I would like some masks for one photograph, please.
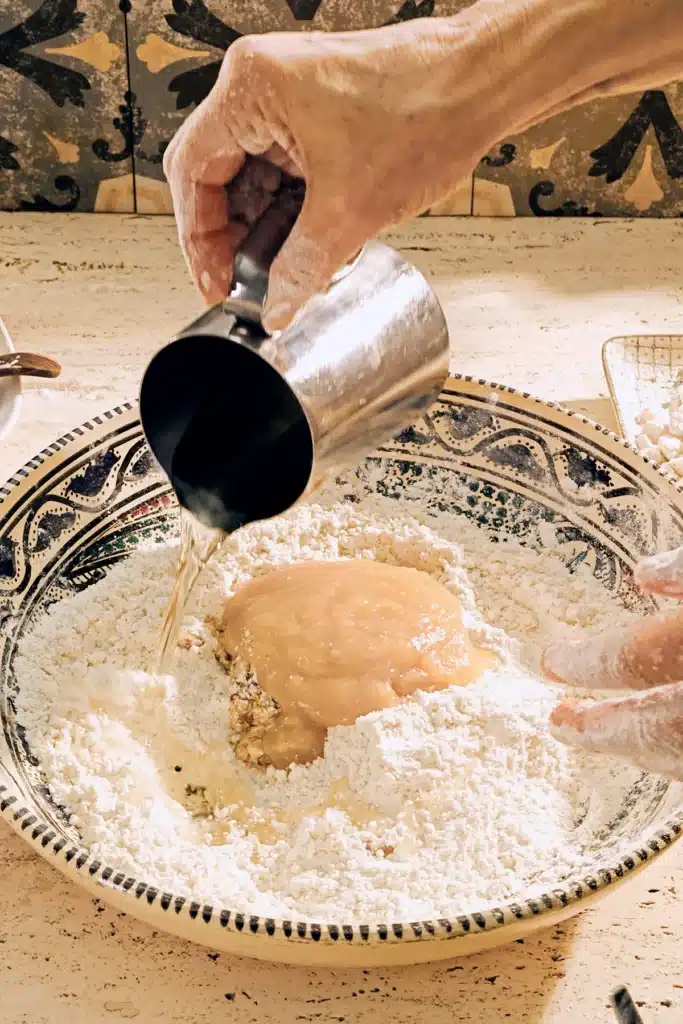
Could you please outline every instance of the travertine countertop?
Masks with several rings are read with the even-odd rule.
[[[355,971],[306,970],[256,964],[212,952],[154,931],[92,899],[70,884],[0,823],[0,1019],[7,1024],[113,1024],[120,1020],[197,1024],[300,1021],[312,1024],[428,1021],[437,1024],[503,1021],[608,1024],[614,1019],[607,1001],[611,988],[625,981],[641,1004],[645,1024],[683,1020],[683,845],[579,918],[534,939],[457,962],[391,970]],[[683,223],[677,221],[606,222],[601,220],[467,220],[424,219],[389,236],[431,279],[448,313],[453,344],[452,368],[566,402],[613,426],[600,359],[604,339],[623,333],[683,333]],[[5,476],[66,429],[136,394],[140,373],[152,351],[201,308],[186,277],[170,220],[140,217],[0,215],[0,313],[19,347],[55,357],[65,366],[60,380],[27,384],[21,422],[0,450],[0,476]]]

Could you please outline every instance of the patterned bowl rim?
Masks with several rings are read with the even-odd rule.
[[[613,867],[597,869],[594,875],[571,876],[557,887],[536,896],[490,908],[437,919],[406,922],[363,924],[318,923],[263,916],[201,903],[157,888],[94,858],[87,849],[58,836],[47,822],[24,806],[13,790],[12,780],[0,771],[0,812],[10,825],[44,856],[60,855],[60,868],[72,878],[74,870],[88,888],[113,891],[146,906],[147,913],[126,907],[133,915],[148,918],[154,907],[230,931],[250,937],[262,936],[301,943],[383,945],[398,942],[465,938],[547,916],[568,916],[578,905],[641,870],[683,836],[683,803],[664,825],[646,836],[642,846],[625,855]],[[506,385],[501,385],[468,375],[452,374],[444,384],[443,392],[459,384],[506,395],[560,415],[556,426],[562,428],[562,417],[584,426],[586,435],[594,430],[635,455],[637,460],[656,472],[679,496],[683,490],[683,481],[676,482],[623,438],[594,421],[555,402],[539,398]],[[135,411],[135,404],[124,403],[71,430],[28,462],[0,488],[0,504],[4,502],[21,483],[55,453],[108,421]]]

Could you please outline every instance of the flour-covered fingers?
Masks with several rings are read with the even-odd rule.
[[[550,717],[551,733],[561,742],[597,753],[613,755],[645,770],[661,774],[673,779],[683,779],[683,683],[661,687],[619,699],[612,699],[591,704],[564,703],[555,708]]]
[[[683,612],[674,612],[644,619],[634,625],[603,633],[593,637],[554,644],[544,652],[543,668],[551,679],[592,689],[639,689],[683,680]],[[683,547],[672,551],[657,554],[641,561],[635,569],[636,582],[646,591],[662,596],[683,598]]]
[[[594,636],[551,644],[543,653],[542,666],[545,673],[552,680],[593,690],[614,689],[642,689],[683,680],[683,612],[678,612],[648,617],[627,626],[605,631]]]
[[[673,550],[657,554],[641,561],[636,567],[634,575],[637,583],[646,591],[661,596],[676,598],[683,598],[683,546]]]

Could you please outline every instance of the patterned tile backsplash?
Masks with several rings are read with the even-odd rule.
[[[372,27],[410,18],[453,14],[469,0],[0,0],[0,209],[170,213],[170,202],[161,167],[164,149],[182,121],[213,86],[224,51],[242,34],[279,30],[335,30]],[[668,88],[596,103],[556,118],[522,136],[505,140],[483,159],[472,178],[455,184],[451,195],[429,212],[438,214],[500,216],[683,216],[683,86],[683,82]]]

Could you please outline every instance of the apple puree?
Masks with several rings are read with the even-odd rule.
[[[460,598],[432,577],[419,570],[363,559],[334,562],[308,562],[275,570],[251,580],[226,602],[219,641],[225,653],[251,666],[261,688],[281,707],[263,738],[263,752],[272,765],[283,768],[293,763],[307,763],[322,755],[327,731],[332,726],[348,725],[369,712],[392,707],[417,690],[432,691],[470,683],[496,662],[494,654],[472,644],[463,620]]]

